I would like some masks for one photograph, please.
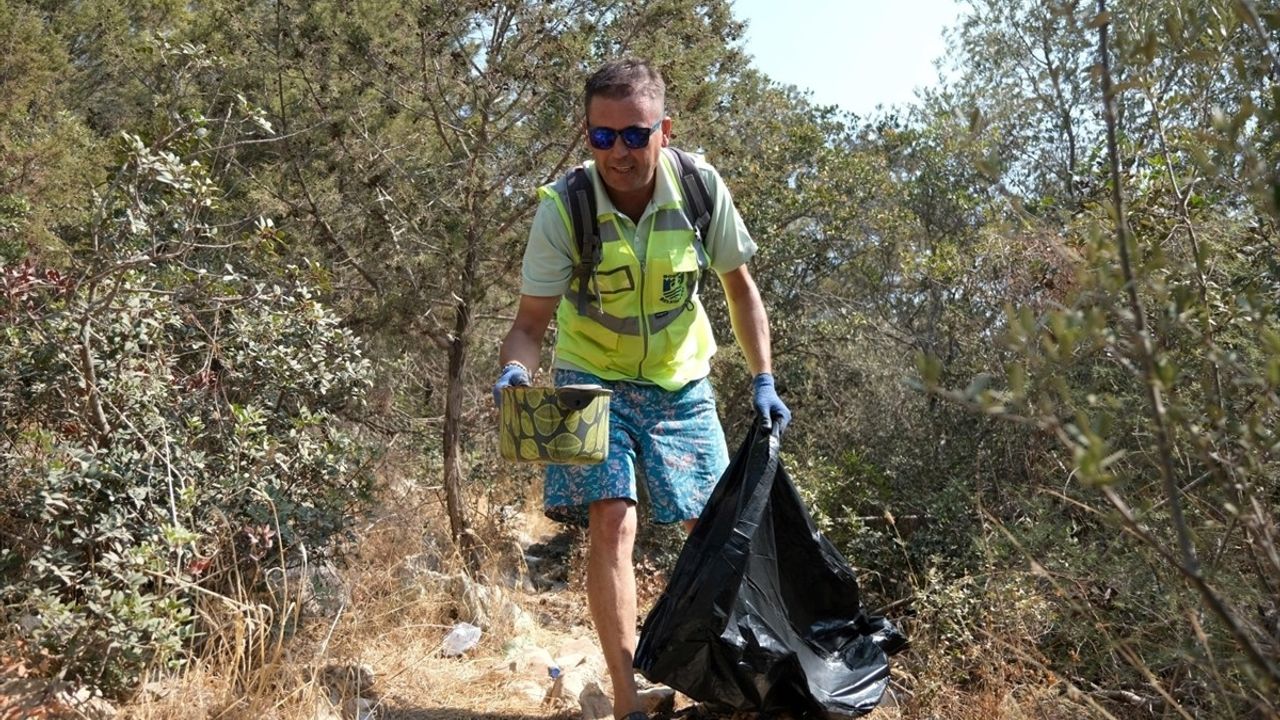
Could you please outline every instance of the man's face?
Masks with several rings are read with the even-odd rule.
[[[612,147],[605,150],[597,149],[588,142],[600,175],[607,187],[615,193],[623,195],[651,194],[661,151],[670,141],[671,119],[663,117],[662,103],[657,99],[643,94],[622,99],[615,99],[598,96],[591,99],[587,113],[587,128],[604,127],[619,131],[629,127],[651,128],[661,119],[661,126],[651,134],[647,146],[637,149],[628,148],[620,135],[616,137]]]

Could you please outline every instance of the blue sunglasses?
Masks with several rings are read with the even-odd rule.
[[[648,145],[651,134],[661,126],[663,118],[659,119],[652,127],[631,126],[618,130],[607,127],[592,127],[588,129],[588,140],[591,146],[598,150],[610,150],[620,135],[624,144],[629,149],[642,149]]]

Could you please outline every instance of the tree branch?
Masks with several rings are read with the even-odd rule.
[[[1117,110],[1116,93],[1112,84],[1108,42],[1110,22],[1105,0],[1097,0],[1098,13],[1099,51],[1109,167],[1112,183],[1112,197],[1120,262],[1136,337],[1135,347],[1141,364],[1149,410],[1154,424],[1162,483],[1169,502],[1171,518],[1182,554],[1182,565],[1198,576],[1198,562],[1186,523],[1173,465],[1173,451],[1154,348],[1146,323],[1144,307],[1138,293],[1129,252],[1132,235],[1127,221],[1120,169],[1117,136]]]

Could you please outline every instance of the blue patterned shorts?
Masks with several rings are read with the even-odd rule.
[[[555,386],[570,384],[597,384],[614,391],[610,401],[610,447],[605,462],[593,465],[547,465],[544,493],[544,511],[552,519],[586,525],[588,504],[596,500],[622,498],[638,501],[637,475],[641,476],[650,501],[653,522],[670,523],[697,518],[728,463],[728,452],[710,381],[704,378],[672,393],[654,385],[606,381],[588,373],[558,368],[555,372]]]

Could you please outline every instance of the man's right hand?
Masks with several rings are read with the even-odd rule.
[[[501,407],[501,394],[503,389],[512,386],[530,386],[531,382],[527,368],[519,362],[513,361],[505,365],[493,389],[493,394],[496,406]]]

